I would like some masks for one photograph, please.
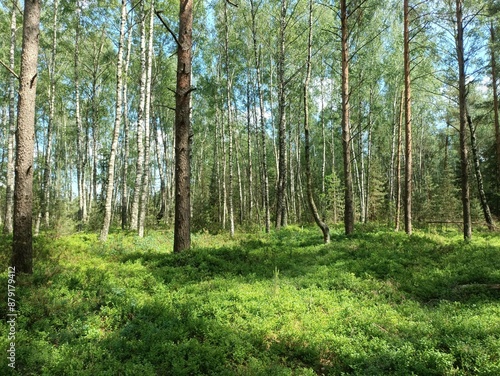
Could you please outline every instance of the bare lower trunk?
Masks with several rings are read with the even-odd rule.
[[[143,238],[146,219],[149,188],[150,160],[150,121],[151,99],[152,70],[153,42],[154,0],[151,3],[149,26],[148,47],[146,66],[147,66],[147,72],[145,90],[144,126],[145,132],[145,148],[144,169],[142,182],[141,205],[138,227],[138,236]]]
[[[276,207],[276,220],[275,225],[278,230],[285,224],[285,217],[286,205],[285,207],[286,185],[286,139],[285,94],[285,79],[284,75],[285,63],[285,34],[286,24],[287,0],[281,0],[280,30],[279,31],[279,54],[277,64],[278,98],[278,140],[279,144],[278,163],[277,204]]]
[[[462,0],[456,0],[456,19],[457,23],[456,46],[456,50],[458,59],[459,81],[459,107],[460,117],[459,121],[460,125],[460,149],[461,171],[461,184],[462,198],[463,220],[463,231],[465,240],[469,240],[472,235],[471,213],[470,206],[470,196],[468,178],[468,157],[466,139],[466,94],[467,96],[466,87],[465,61],[464,54],[463,28],[462,9],[463,5]]]
[[[14,212],[13,235],[13,251],[11,265],[15,268],[17,273],[24,273],[33,274],[33,253],[32,234],[33,174],[34,141],[35,129],[35,108],[37,77],[37,68],[39,41],[40,9],[40,0],[26,0],[24,7],[23,32],[18,109],[16,141],[17,153],[15,167]]]
[[[346,0],[340,0],[341,12],[341,24],[342,40],[341,44],[342,54],[342,139],[344,162],[344,221],[345,233],[348,235],[353,233],[354,229],[354,215],[353,192],[353,188],[351,166],[351,142],[350,119],[349,90],[349,63],[348,40],[348,27],[347,23],[348,17],[347,13]]]
[[[305,158],[306,176],[306,182],[308,203],[312,214],[316,223],[323,233],[323,240],[325,244],[330,242],[329,228],[322,220],[319,214],[314,200],[311,168],[310,161],[310,147],[309,114],[309,85],[311,73],[311,57],[313,24],[312,19],[313,5],[312,0],[309,0],[309,22],[308,45],[308,52],[306,64],[306,77],[303,89],[304,111]]]
[[[9,81],[9,108],[8,113],[9,115],[7,149],[6,203],[4,221],[4,233],[13,233],[13,220],[14,198],[14,177],[15,173],[14,169],[15,165],[15,158],[14,154],[16,125],[15,120],[15,89],[16,81],[14,75],[11,75]],[[11,70],[15,71],[16,27],[16,23],[17,1],[12,2],[11,20],[10,31],[11,29],[10,40],[10,50],[9,65]]]
[[[115,168],[115,161],[122,116],[122,83],[123,47],[125,31],[127,11],[126,6],[126,1],[122,0],[121,11],[121,24],[118,48],[117,65],[117,72],[116,76],[117,80],[116,87],[116,98],[115,113],[114,128],[108,167],[108,175],[107,179],[105,203],[104,210],[104,217],[103,226],[100,235],[100,241],[106,241],[108,234],[111,221],[112,208]]]
[[[405,230],[408,235],[412,235],[412,134],[411,101],[410,54],[409,43],[410,39],[409,32],[409,0],[404,0],[404,54],[405,88],[405,132],[406,136],[405,140],[405,193],[404,200],[405,226]]]
[[[129,130],[128,101],[128,86],[127,82],[128,78],[128,71],[130,62],[132,35],[132,30],[128,30],[128,34],[127,51],[124,69],[123,92],[123,115],[124,129],[123,154],[124,158],[123,163],[122,175],[121,204],[121,226],[124,231],[127,227],[128,223],[128,186],[127,182],[128,172],[129,146]]]
[[[495,227],[486,196],[481,172],[480,167],[479,154],[477,148],[477,144],[475,130],[472,121],[471,117],[467,112],[467,120],[471,137],[471,145],[472,155],[474,163],[474,167],[480,201],[481,206],[485,220],[489,229],[494,231]]]
[[[139,219],[141,206],[142,186],[144,167],[144,156],[145,152],[143,140],[143,132],[145,131],[144,116],[146,96],[145,97],[147,75],[146,60],[146,36],[145,17],[144,2],[141,2],[140,21],[140,52],[141,70],[139,104],[137,122],[137,149],[136,174],[134,188],[134,192],[131,211],[131,230],[139,230]]]
[[[177,53],[178,60],[177,69],[176,102],[175,131],[176,129],[175,152],[175,164],[176,168],[175,185],[175,196],[176,202],[175,209],[174,252],[180,252],[190,248],[190,220],[191,216],[190,197],[190,147],[191,127],[190,116],[191,94],[192,89],[191,82],[192,40],[193,4],[193,0],[180,0],[179,29],[179,43]]]
[[[491,55],[491,67],[492,77],[493,99],[494,118],[495,140],[495,145],[497,165],[497,184],[500,189],[500,129],[499,110],[499,106],[497,88],[497,79],[495,49],[495,44],[496,40],[495,33],[495,28],[492,22],[490,25],[491,47],[490,53]]]

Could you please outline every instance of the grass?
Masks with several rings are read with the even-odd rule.
[[[58,238],[38,237],[35,246],[35,275],[18,280],[16,294],[18,313],[16,332],[16,371],[11,371],[3,355],[0,365],[2,375],[280,375],[500,375],[500,236],[476,233],[473,242],[464,243],[458,233],[417,233],[410,237],[381,229],[358,233],[348,238],[334,230],[331,245],[323,245],[317,230],[292,226],[277,233],[267,234],[241,234],[232,239],[225,235],[194,234],[192,251],[171,255],[172,233],[153,232],[142,239],[120,233],[112,234],[106,244],[99,243],[95,234],[79,234]],[[1,286],[7,286],[8,238],[0,238],[4,270],[0,277]],[[3,320],[0,325],[2,349],[8,349],[8,324]],[[4,318],[7,312],[6,298],[1,300],[0,311]]]

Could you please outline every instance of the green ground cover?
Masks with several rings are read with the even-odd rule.
[[[334,228],[331,245],[323,245],[318,230],[290,227],[277,234],[242,234],[231,240],[225,235],[194,234],[192,250],[183,254],[171,254],[172,234],[164,232],[152,232],[143,239],[121,233],[112,234],[107,244],[101,244],[93,233],[59,237],[41,236],[36,239],[35,274],[17,281],[16,371],[12,372],[4,355],[0,362],[0,375],[10,375],[218,375],[500,375],[500,235],[475,233],[473,242],[465,244],[457,232],[431,233],[418,232],[411,237],[381,229],[360,230],[350,239]],[[4,237],[0,241],[2,269],[0,285],[4,286],[0,308],[2,318],[7,314],[6,294],[9,239]],[[8,324],[3,319],[0,325],[2,353],[8,349]]]

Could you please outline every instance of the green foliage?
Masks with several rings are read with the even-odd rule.
[[[108,243],[100,243],[95,234],[81,234],[57,238],[38,237],[35,246],[37,266],[34,275],[18,280],[16,295],[19,309],[16,343],[16,371],[12,372],[2,360],[0,373],[7,375],[256,375],[411,375],[492,375],[500,373],[500,307],[498,303],[500,274],[500,241],[497,235],[478,233],[470,243],[462,243],[460,233],[434,234],[416,233],[411,237],[374,227],[369,233],[360,228],[353,237],[345,237],[340,228],[332,228],[332,244],[322,245],[316,229],[291,226],[270,234],[239,235],[232,240],[225,235],[193,235],[193,250],[180,254],[171,254],[172,237],[170,233],[153,232],[143,239],[123,234],[111,234]],[[1,237],[3,256],[9,247],[9,238]],[[5,271],[0,278],[2,285],[8,284]],[[5,335],[0,340],[2,348],[8,345]],[[7,329],[5,319],[0,325],[3,334]],[[0,309],[4,317],[7,307],[3,302]]]

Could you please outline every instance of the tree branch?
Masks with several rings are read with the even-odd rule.
[[[180,48],[182,47],[177,37],[167,24],[163,19],[161,16],[162,11],[160,10],[156,11],[155,12],[155,13],[162,23],[163,24],[174,39],[178,47]]]
[[[19,80],[19,76],[7,65],[2,61],[0,59],[0,64],[4,66],[15,78]]]

